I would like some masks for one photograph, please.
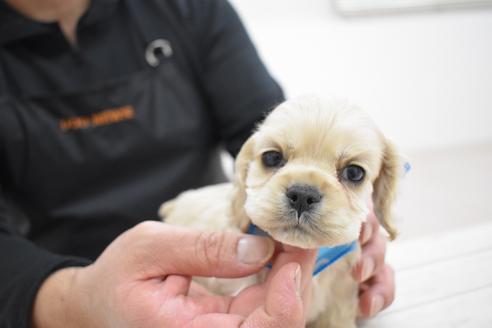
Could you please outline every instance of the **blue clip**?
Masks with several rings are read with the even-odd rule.
[[[318,256],[316,260],[315,266],[313,270],[313,276],[315,276],[326,268],[352,251],[356,249],[357,241],[352,241],[354,242],[333,247],[323,247],[319,248],[318,252]],[[247,229],[247,233],[249,234],[261,236],[269,236],[266,232],[259,228],[255,225],[251,223]],[[266,267],[270,268],[273,266],[269,262]]]
[[[412,168],[411,164],[409,162],[405,162],[403,166],[404,172],[404,177]]]

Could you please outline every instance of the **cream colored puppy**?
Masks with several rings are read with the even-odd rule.
[[[304,248],[315,248],[346,244],[358,239],[362,223],[368,215],[368,204],[372,196],[375,212],[392,240],[398,234],[393,224],[391,209],[400,172],[401,164],[395,149],[363,111],[354,106],[326,103],[315,97],[304,97],[281,104],[270,114],[243,146],[236,160],[235,183],[217,185],[186,192],[162,206],[159,213],[167,223],[196,227],[208,230],[231,229],[244,232],[252,222],[279,242]],[[355,327],[358,285],[351,276],[351,271],[360,252],[358,248],[327,268],[315,277],[311,303],[306,316],[310,327]],[[199,280],[214,292],[231,293],[263,278],[259,275],[245,280],[203,279]]]

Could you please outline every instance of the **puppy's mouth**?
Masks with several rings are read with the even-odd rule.
[[[329,240],[328,235],[320,230],[318,227],[309,220],[303,220],[304,215],[302,215],[298,222],[296,217],[295,222],[288,220],[291,222],[284,222],[275,226],[264,229],[267,232],[276,240],[285,244],[295,246],[302,248],[316,248],[327,245],[326,243],[321,241]]]
[[[323,229],[319,223],[324,220],[321,211],[322,204],[320,195],[315,201],[303,200],[303,196],[294,197],[292,194],[287,193],[286,199],[283,205],[278,210],[278,216],[274,219],[275,224],[265,229],[273,238],[283,243],[303,248],[315,248],[326,245],[326,241],[333,239],[331,234]]]
[[[325,196],[315,187],[302,184],[294,184],[275,195],[276,201],[272,202],[263,202],[263,194],[257,194],[251,197],[247,203],[246,210],[253,223],[268,234],[274,239],[282,243],[303,248],[318,248],[324,246],[335,246],[352,241],[356,238],[349,239],[353,236],[351,225],[347,225],[335,219],[341,215],[335,210],[327,207]]]
[[[296,210],[288,209],[285,214],[281,216],[283,220],[287,225],[286,228],[292,230],[308,232],[310,227],[315,226],[315,221],[320,219],[321,216],[317,208],[313,208],[308,211],[300,212]]]

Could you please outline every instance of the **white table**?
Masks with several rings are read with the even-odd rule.
[[[492,327],[492,223],[487,223],[453,231],[448,231],[418,239],[397,242],[389,248],[388,261],[394,265],[396,273],[397,295],[393,305],[377,317],[360,325],[365,328],[382,328],[429,327],[485,328]]]
[[[388,246],[388,261],[395,267],[397,291],[394,304],[375,318],[359,325],[364,328],[449,328],[492,328],[492,144],[425,151],[411,155],[410,159],[413,165],[413,170],[403,182],[400,202],[397,207],[400,218],[401,238]]]

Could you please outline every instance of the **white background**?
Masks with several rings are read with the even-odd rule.
[[[345,98],[367,109],[383,131],[407,151],[492,142],[492,8],[435,12],[406,13],[402,14],[345,18],[338,16],[334,11],[329,0],[232,0],[269,69],[283,86],[289,96],[311,93],[332,97]]]

